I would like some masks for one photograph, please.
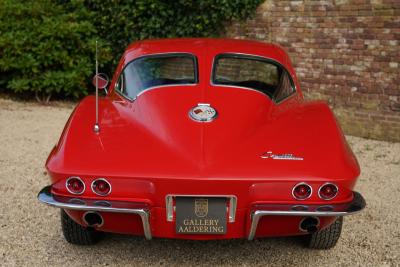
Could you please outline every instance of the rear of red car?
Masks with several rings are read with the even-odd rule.
[[[246,41],[210,39],[163,40],[136,43],[127,49],[117,69],[107,95],[99,100],[100,132],[93,132],[95,99],[89,96],[81,102],[71,116],[57,145],[51,153],[46,165],[53,182],[38,194],[41,201],[62,209],[64,233],[71,243],[84,243],[94,237],[93,232],[98,231],[143,235],[148,239],[155,237],[194,239],[208,239],[253,238],[271,236],[308,235],[310,247],[325,248],[333,246],[339,237],[332,234],[340,231],[343,216],[353,214],[363,209],[366,203],[361,195],[352,191],[360,171],[356,159],[348,146],[332,113],[324,102],[304,102],[296,78],[287,56],[282,49],[274,45]],[[331,241],[323,243],[324,235],[335,236]],[[79,228],[78,239],[69,232]]]

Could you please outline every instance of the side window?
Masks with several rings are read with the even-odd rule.
[[[293,86],[288,74],[287,71],[283,71],[280,78],[280,82],[278,87],[275,93],[274,98],[276,102],[279,102],[283,100],[291,95],[295,92],[294,86]]]
[[[119,78],[115,86],[115,89],[119,91],[120,93],[125,94],[124,81],[124,74],[122,73]]]

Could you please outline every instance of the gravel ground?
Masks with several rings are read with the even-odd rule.
[[[59,211],[39,203],[36,198],[37,192],[49,182],[43,166],[49,151],[56,142],[73,107],[73,104],[56,104],[52,106],[42,106],[32,103],[23,103],[0,99],[0,253],[2,266],[23,266],[27,265],[56,266],[67,264],[73,266],[114,266],[133,265],[137,266],[160,265],[230,265],[253,266],[258,265],[269,266],[291,266],[295,265],[308,266],[360,265],[365,266],[400,266],[400,143],[392,143],[352,137],[347,137],[358,158],[363,170],[356,189],[363,193],[368,205],[365,211],[355,216],[346,217],[341,239],[335,248],[327,251],[310,250],[302,247],[295,238],[272,238],[250,242],[242,240],[220,241],[185,241],[156,239],[150,242],[138,237],[108,234],[98,245],[90,247],[79,247],[68,244],[62,237],[59,219]]]

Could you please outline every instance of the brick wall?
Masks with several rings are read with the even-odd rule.
[[[255,17],[243,23],[234,23],[227,26],[227,36],[233,38],[245,38],[277,43],[285,47],[293,62],[305,96],[309,99],[325,99],[333,109],[346,134],[400,142],[400,0],[362,0],[292,1],[266,0],[258,9]]]

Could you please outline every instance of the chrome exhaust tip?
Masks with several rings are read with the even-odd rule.
[[[320,222],[319,218],[315,217],[305,217],[300,221],[299,228],[301,231],[311,233],[309,234],[314,233],[318,231],[318,227],[320,223]]]
[[[82,218],[85,224],[90,227],[100,227],[102,226],[104,222],[103,218],[98,212],[88,211],[87,213],[86,211],[82,217]]]

